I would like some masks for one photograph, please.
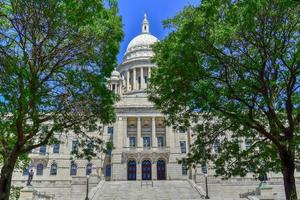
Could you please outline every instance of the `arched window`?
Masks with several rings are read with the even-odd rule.
[[[70,173],[71,176],[76,176],[77,174],[77,164],[73,163],[71,164]]]
[[[57,175],[57,164],[55,163],[53,163],[50,168],[50,175]]]
[[[87,163],[86,170],[86,175],[90,175],[92,172],[92,165],[90,162],[88,165]]]
[[[42,165],[41,163],[37,165],[37,168],[36,175],[38,175],[42,176],[43,174],[43,170],[44,168],[43,163]]]

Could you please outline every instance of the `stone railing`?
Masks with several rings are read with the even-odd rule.
[[[139,152],[168,152],[170,151],[170,147],[124,147],[123,150],[124,148],[124,152],[136,153]]]
[[[45,166],[47,166],[49,159],[49,154],[48,152],[44,153],[34,152],[30,154],[30,157],[33,165],[35,166],[39,163],[41,163]]]

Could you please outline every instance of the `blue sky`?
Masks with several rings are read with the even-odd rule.
[[[170,18],[186,6],[191,4],[195,5],[199,4],[200,0],[119,0],[119,11],[123,21],[123,30],[125,34],[118,57],[118,63],[120,63],[128,45],[131,40],[136,36],[141,33],[141,25],[143,18],[144,13],[147,13],[150,26],[150,30],[151,34],[162,40],[168,31],[163,29],[162,22],[165,19]]]

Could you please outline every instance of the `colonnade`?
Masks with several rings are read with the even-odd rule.
[[[165,146],[167,141],[166,135],[166,127],[162,128],[157,128],[156,123],[156,118],[151,116],[151,124],[148,130],[147,131],[143,131],[142,124],[142,118],[144,117],[136,117],[136,134],[128,132],[128,123],[127,118],[125,122],[126,122],[127,134],[125,137],[127,142],[125,143],[126,147],[129,147],[129,137],[131,134],[136,137],[136,147],[141,148],[143,147],[143,138],[145,135],[150,137],[151,143],[151,147],[153,148],[157,148],[158,146],[158,142],[157,138],[158,134],[164,137],[164,142],[163,146]],[[146,117],[146,118],[150,118],[150,117]],[[159,132],[156,131],[160,130],[159,131]],[[150,130],[151,128],[151,132]]]
[[[137,68],[129,69],[126,73],[126,91],[129,91],[143,89],[147,88],[147,83],[148,81],[146,79],[150,78],[151,72],[151,67],[141,67]],[[138,78],[140,78],[140,82],[139,84]],[[144,73],[145,72],[147,73]]]

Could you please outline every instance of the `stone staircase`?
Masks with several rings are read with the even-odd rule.
[[[96,192],[90,193],[90,200],[122,200],[126,199],[131,200],[184,200],[191,200],[202,199],[198,191],[194,188],[191,185],[188,181],[182,180],[175,180],[169,181],[150,181],[146,182],[136,181],[112,181],[101,183],[97,187]]]

